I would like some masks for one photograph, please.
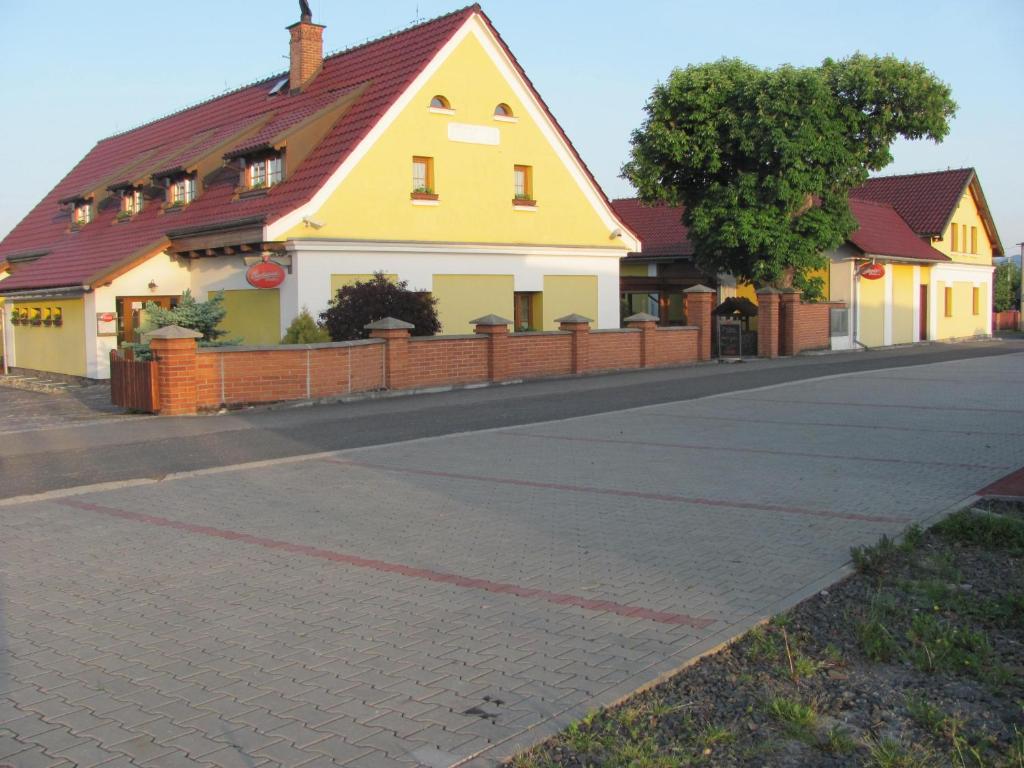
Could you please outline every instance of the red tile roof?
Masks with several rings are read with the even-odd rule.
[[[852,192],[850,197],[884,203],[892,205],[914,232],[921,236],[941,236],[975,173],[971,168],[873,178]]]
[[[692,256],[694,249],[688,237],[688,229],[682,222],[683,207],[663,205],[647,205],[635,198],[616,199],[612,203],[613,209],[626,225],[636,233],[642,242],[643,246],[642,254],[630,254],[647,258],[657,256]]]
[[[850,204],[851,211],[859,223],[859,228],[850,235],[849,241],[864,252],[874,255],[928,261],[949,261],[948,257],[930,246],[914,233],[891,205],[852,198]],[[644,245],[642,253],[631,254],[629,258],[646,258],[662,256],[691,257],[695,251],[687,230],[681,219],[684,208],[662,205],[647,206],[635,198],[614,200],[613,206],[618,215],[637,233]]]
[[[303,92],[291,96],[286,90],[271,97],[268,91],[287,73],[283,73],[99,142],[0,243],[0,258],[44,250],[48,255],[22,265],[2,283],[2,291],[91,284],[103,279],[122,263],[160,248],[168,231],[252,218],[271,222],[308,201],[461,26],[476,12],[490,25],[478,4],[326,58],[322,70]],[[159,201],[148,201],[142,213],[125,222],[117,223],[117,205],[101,206],[93,222],[76,232],[69,231],[70,214],[57,202],[90,190],[186,164],[261,119],[271,115],[267,129],[275,134],[312,114],[343,92],[364,84],[366,89],[298,168],[290,170],[287,180],[261,196],[235,199],[236,173],[215,174],[195,202],[180,211],[164,212]]]
[[[950,258],[926,243],[914,232],[891,205],[853,198],[849,202],[851,211],[859,224],[859,228],[849,235],[848,240],[865,254],[928,261],[950,261]]]

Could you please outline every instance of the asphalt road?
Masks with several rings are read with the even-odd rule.
[[[12,435],[0,442],[0,499],[101,482],[158,477],[177,472],[320,452],[406,441],[418,438],[531,423],[620,410],[833,375],[1007,354],[1024,354],[1024,342],[1014,340],[914,347],[879,351],[825,355],[727,365],[716,364],[565,379],[410,396],[380,397],[327,405],[252,410],[206,417],[120,419]]]

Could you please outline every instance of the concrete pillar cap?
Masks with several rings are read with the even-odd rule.
[[[709,294],[717,292],[713,289],[708,287],[701,284],[699,284],[683,290],[685,291],[682,292],[688,294],[705,293]]]
[[[630,316],[624,319],[624,322],[659,322],[659,317],[646,313],[641,312]]]
[[[185,328],[177,325],[170,325],[158,329],[148,333],[143,334],[143,340],[148,341],[156,339],[161,340],[184,339],[197,339],[202,338],[202,334],[194,330]]]
[[[469,321],[471,325],[478,326],[507,326],[513,323],[513,321],[499,316],[495,314],[489,314],[479,318]]]
[[[556,318],[555,322],[567,324],[580,324],[592,322],[592,319],[578,314],[573,313],[560,318]]]
[[[781,294],[779,290],[772,287],[767,287],[759,289],[755,292],[758,295],[776,295]]]
[[[413,324],[402,321],[392,317],[386,317],[384,318],[367,324],[363,327],[368,330],[411,330],[415,327]]]

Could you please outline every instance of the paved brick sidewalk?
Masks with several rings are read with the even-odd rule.
[[[100,420],[107,421],[117,417],[126,418],[124,410],[110,404],[110,387],[101,383],[60,393],[30,391],[6,386],[0,386],[0,434],[9,434],[95,423]]]
[[[1024,356],[1016,355],[861,374],[564,421],[355,450],[298,461],[216,471],[148,485],[0,507],[0,765],[175,766],[487,764],[552,732],[591,707],[611,701],[835,578],[850,548],[928,517],[1024,465],[1024,408],[1005,385],[1024,374]]]

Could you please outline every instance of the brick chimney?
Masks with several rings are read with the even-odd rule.
[[[326,27],[312,23],[312,14],[308,12],[308,4],[302,3],[302,15],[300,21],[288,27],[290,34],[290,75],[289,86],[291,91],[300,91],[318,74],[323,62],[323,31]]]

